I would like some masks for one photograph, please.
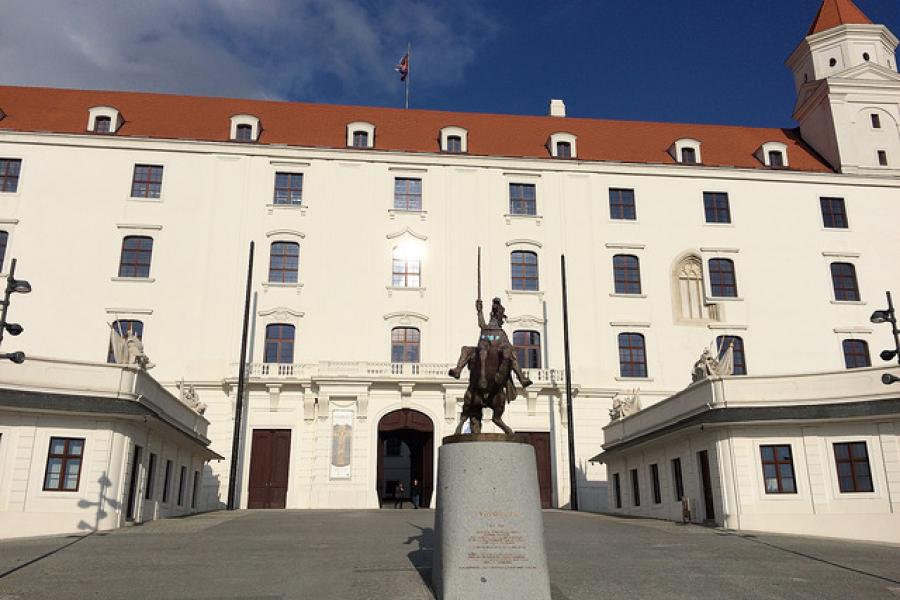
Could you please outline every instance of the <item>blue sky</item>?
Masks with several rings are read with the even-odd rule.
[[[477,1],[339,0],[105,0],[0,0],[0,82],[7,84],[133,90],[401,107],[404,90],[392,68],[412,41],[412,107],[434,109],[544,115],[550,97],[565,99],[570,116],[792,127],[793,85],[784,61],[801,40],[819,7],[820,0],[644,0]],[[871,18],[900,34],[898,0],[856,0]]]

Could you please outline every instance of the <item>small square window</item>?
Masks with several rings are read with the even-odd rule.
[[[872,126],[875,129],[880,129],[881,127],[880,115],[875,113],[873,113],[869,116],[871,116],[871,120]]]
[[[94,125],[94,133],[110,133],[111,129],[111,118],[107,116],[99,116],[95,118]]]
[[[13,193],[17,191],[19,178],[21,167],[21,159],[16,159],[0,158],[0,193],[7,192]]]
[[[44,491],[78,491],[85,439],[81,438],[71,438],[51,437],[50,442],[43,486]]]
[[[609,194],[610,218],[616,220],[636,220],[635,194],[633,189],[620,189],[610,188]]]
[[[840,493],[867,492],[873,492],[874,488],[867,450],[866,442],[851,442],[847,443],[834,443],[833,446]]]
[[[147,165],[137,164],[134,168],[131,197],[140,198],[152,198],[156,199],[160,198],[163,167],[158,165]]]
[[[399,178],[395,178],[394,195],[394,209],[408,211],[422,211],[422,180],[418,178]]]
[[[730,207],[729,200],[727,193],[715,192],[703,192],[705,215],[705,219],[707,223],[731,223]]]
[[[513,215],[523,215],[532,216],[536,215],[536,186],[533,184],[527,184],[509,183],[510,207],[510,213]]]
[[[780,151],[769,151],[768,155],[769,161],[769,166],[773,168],[780,168],[784,167],[784,162],[783,153]]]
[[[889,166],[887,154],[884,150],[877,151],[879,166]]]
[[[790,445],[763,445],[760,449],[764,478],[764,488],[766,494],[797,494],[796,482]]]
[[[252,126],[248,124],[239,124],[236,128],[236,141],[248,142],[252,141]]]
[[[365,148],[369,147],[369,136],[368,132],[364,131],[354,131],[352,137],[353,147],[358,148]]]
[[[848,222],[844,198],[834,197],[820,197],[820,203],[824,228],[840,228],[844,229],[848,227]]]
[[[556,143],[556,158],[572,158],[572,150],[571,143],[562,141]]]
[[[302,201],[303,177],[303,173],[293,173],[277,172],[275,179],[274,198],[273,203],[276,205],[300,205]]]
[[[694,148],[682,148],[681,153],[681,162],[684,164],[697,164],[696,151]]]
[[[451,135],[446,138],[446,152],[451,153],[462,153],[462,140],[460,136]]]

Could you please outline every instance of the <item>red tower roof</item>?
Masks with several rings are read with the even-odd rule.
[[[852,24],[872,24],[872,21],[854,4],[852,0],[824,0],[811,26],[807,35],[812,35],[841,25]]]

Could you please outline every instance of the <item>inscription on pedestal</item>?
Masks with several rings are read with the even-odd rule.
[[[522,517],[519,513],[507,511],[475,511],[472,516],[478,524],[476,530],[467,538],[467,547],[466,562],[459,568],[466,569],[535,569],[536,567],[528,554],[526,536],[515,523]]]

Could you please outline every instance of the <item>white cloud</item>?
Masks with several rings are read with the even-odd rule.
[[[368,103],[377,103],[397,94],[399,85],[392,67],[404,52],[408,40],[413,42],[413,77],[417,85],[439,88],[459,84],[477,49],[497,28],[485,12],[470,0],[441,3],[401,0],[383,0],[373,3],[344,0],[125,0],[20,0],[0,0],[0,82],[5,84],[156,91],[208,95]]]

